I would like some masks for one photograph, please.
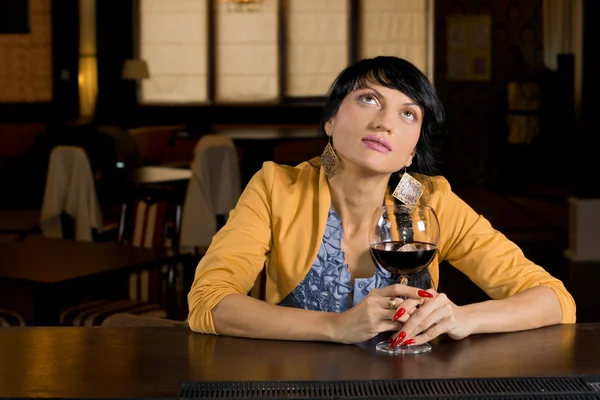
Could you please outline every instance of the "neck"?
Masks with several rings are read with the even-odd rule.
[[[377,207],[383,205],[387,189],[389,175],[369,175],[345,168],[329,179],[332,207],[342,218],[345,235],[351,235],[358,230],[369,224],[372,215]]]

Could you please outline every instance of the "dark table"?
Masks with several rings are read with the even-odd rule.
[[[384,379],[552,376],[600,374],[600,324],[579,324],[552,327],[509,334],[478,335],[459,341],[444,339],[434,341],[432,353],[416,356],[392,356],[376,353],[371,342],[360,345],[345,345],[309,342],[294,342],[241,339],[195,334],[184,328],[0,328],[0,397],[105,398],[177,398],[183,381],[334,380],[361,380]]]
[[[117,282],[126,282],[125,278],[129,273],[146,268],[156,268],[180,256],[163,249],[146,249],[120,245],[116,242],[94,243],[48,238],[38,235],[32,235],[21,241],[0,244],[0,306],[9,300],[30,310],[35,325],[58,325],[60,309],[69,298],[74,298],[79,294],[92,294],[94,288],[98,290],[109,287],[116,289]],[[125,284],[121,289],[126,293]]]

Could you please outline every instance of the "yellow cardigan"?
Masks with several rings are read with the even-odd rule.
[[[278,304],[302,281],[314,263],[321,245],[331,201],[328,182],[317,158],[294,167],[266,162],[248,184],[224,227],[215,235],[209,248],[197,267],[194,281],[188,297],[190,326],[193,331],[216,334],[211,311],[228,294],[248,294],[261,270],[266,266],[266,300],[272,304]],[[455,267],[464,273],[493,299],[502,299],[538,285],[544,285],[553,289],[561,303],[563,323],[575,323],[575,302],[561,282],[527,259],[516,245],[492,227],[486,219],[479,215],[451,191],[449,183],[443,177],[433,177],[433,190],[426,203],[433,207],[439,217],[441,233],[437,255],[429,267],[434,289],[439,283],[439,260],[447,260]]]

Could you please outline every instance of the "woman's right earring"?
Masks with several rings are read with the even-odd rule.
[[[321,156],[321,161],[322,165],[325,170],[325,173],[328,178],[334,176],[340,163],[339,159],[332,145],[331,137],[329,137],[329,140]]]
[[[394,191],[392,195],[397,199],[409,206],[413,206],[417,204],[419,200],[423,193],[423,185],[416,179],[407,173],[406,169],[405,167],[400,181]]]

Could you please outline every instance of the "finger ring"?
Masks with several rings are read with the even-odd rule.
[[[396,298],[389,298],[388,301],[388,308],[391,309],[397,309]]]

